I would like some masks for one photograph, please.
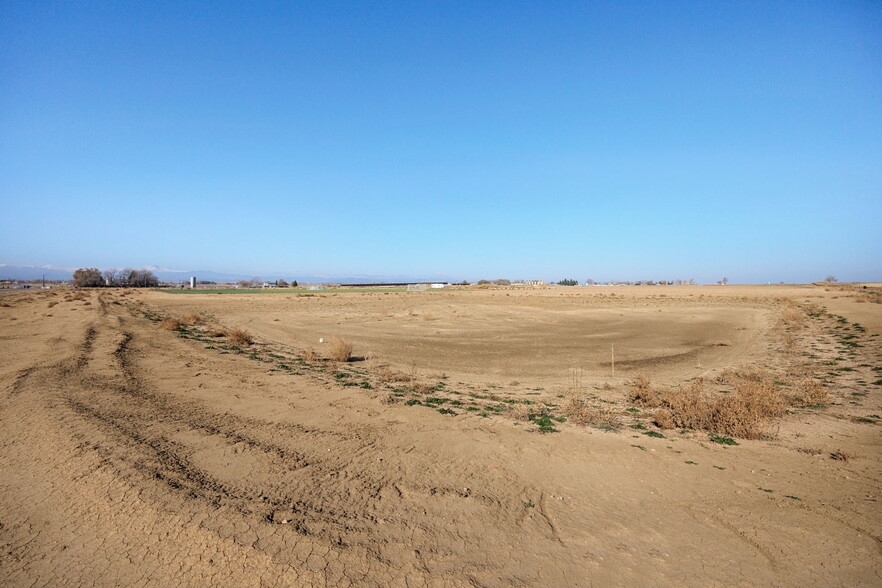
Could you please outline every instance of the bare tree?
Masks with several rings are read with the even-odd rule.
[[[117,286],[119,277],[118,276],[119,271],[115,268],[106,268],[102,273],[106,286]]]
[[[73,277],[74,285],[78,287],[100,287],[103,283],[101,272],[96,268],[79,268],[74,272]]]
[[[837,283],[838,281],[838,279],[834,276],[832,275],[828,275],[825,279],[826,282],[833,283]]]

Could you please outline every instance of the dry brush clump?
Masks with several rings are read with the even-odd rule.
[[[788,395],[788,399],[792,404],[801,405],[810,405],[815,406],[827,404],[828,396],[828,392],[822,383],[810,377],[804,377],[794,383],[791,391]]]
[[[166,330],[173,331],[179,331],[184,326],[180,319],[171,317],[165,319],[160,322],[160,327]]]
[[[617,429],[620,425],[619,415],[616,413],[615,409],[609,406],[598,406],[585,399],[573,397],[569,399],[562,409],[563,414],[567,417],[568,421],[578,425],[587,426],[592,426],[607,429]]]
[[[387,365],[383,365],[377,369],[374,372],[378,382],[381,384],[393,384],[391,385],[407,383],[411,384],[416,381],[414,377],[398,370],[394,369]]]
[[[515,421],[521,422],[530,420],[533,413],[533,411],[528,405],[522,404],[513,404],[509,408],[505,413],[505,416]]]
[[[643,375],[638,375],[627,384],[629,389],[627,397],[631,403],[646,407],[657,407],[659,402],[658,393],[652,390],[649,378]]]
[[[746,372],[728,382],[733,389],[727,393],[707,391],[703,378],[686,385],[664,390],[653,391],[647,382],[641,381],[638,386],[632,386],[631,397],[643,400],[634,404],[657,408],[653,416],[654,423],[664,429],[679,428],[705,430],[716,434],[751,439],[762,438],[770,420],[782,416],[786,407],[785,399],[771,379],[756,372]]]
[[[436,385],[434,384],[412,380],[410,386],[413,391],[420,394],[428,394],[436,391]]]
[[[332,360],[340,362],[349,362],[352,356],[353,347],[351,343],[345,339],[337,336],[332,336],[329,341],[328,356]]]
[[[200,324],[203,322],[203,318],[200,314],[192,313],[186,315],[180,319],[183,324],[189,326],[195,326]]]
[[[252,336],[245,330],[236,328],[238,329],[231,329],[226,332],[226,335],[228,342],[236,346],[245,346],[250,345],[254,342]]]

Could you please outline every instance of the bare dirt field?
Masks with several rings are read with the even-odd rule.
[[[115,290],[0,293],[0,584],[7,586],[609,586],[879,586],[882,582],[882,451],[882,306],[876,286],[851,286],[593,287],[396,292],[213,294]],[[351,361],[331,360],[335,336],[352,343]]]

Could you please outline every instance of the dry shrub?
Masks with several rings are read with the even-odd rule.
[[[649,378],[642,375],[638,375],[627,384],[630,389],[628,393],[628,399],[631,403],[647,407],[653,407],[658,406],[659,399],[658,394],[652,391]]]
[[[347,362],[351,359],[353,348],[352,344],[348,341],[338,336],[332,336],[329,341],[328,355],[332,360],[342,362]]]
[[[386,384],[389,383],[399,383],[411,380],[410,376],[400,371],[393,369],[388,366],[383,366],[375,372],[380,383]]]
[[[414,381],[411,383],[411,387],[416,393],[426,394],[434,392],[436,388],[435,384],[431,384],[426,382],[420,382]]]
[[[853,454],[839,450],[830,454],[830,458],[834,460],[844,461],[848,461],[857,457]]]
[[[202,323],[203,317],[195,313],[190,313],[192,314],[185,315],[181,320],[182,323],[189,326],[194,326]]]
[[[688,385],[661,393],[659,400],[662,409],[654,414],[654,423],[663,428],[683,428],[707,430],[718,434],[755,440],[763,436],[768,421],[784,413],[784,401],[772,383],[766,380],[744,378],[735,382],[735,391],[722,395],[705,392],[703,381],[699,379]]]
[[[532,413],[530,406],[523,404],[515,404],[510,406],[508,411],[506,411],[505,415],[515,421],[529,421]]]
[[[208,333],[210,336],[220,338],[218,337],[223,337],[227,335],[226,330],[214,328],[216,329],[211,329]]]
[[[309,347],[302,352],[301,357],[306,361],[310,362],[314,362],[320,359],[316,351],[311,347]]]
[[[402,397],[396,395],[391,393],[389,393],[381,398],[380,402],[386,405],[390,405],[399,403],[402,401]]]
[[[247,331],[240,329],[232,329],[226,332],[226,335],[229,342],[234,345],[239,346],[251,345],[253,342],[253,338]]]
[[[183,324],[179,319],[175,318],[167,318],[160,322],[160,327],[166,330],[174,331],[178,331],[182,328]]]
[[[707,429],[717,433],[749,439],[761,438],[769,420],[783,415],[785,408],[784,400],[772,383],[746,381],[737,385],[734,392],[717,399],[713,408],[713,417],[710,425]]]
[[[593,426],[603,428],[614,429],[620,426],[619,418],[613,407],[603,406],[595,406],[585,399],[579,398],[571,398],[563,408],[563,412],[569,421],[575,424],[585,426]]]
[[[50,301],[48,304],[48,308],[51,308],[58,304],[58,301]]]
[[[794,327],[798,326],[801,327],[806,321],[806,317],[805,313],[796,307],[790,306],[781,311],[779,315],[779,325],[786,327]]]
[[[805,377],[796,382],[788,399],[792,403],[800,405],[822,405],[827,403],[827,391],[823,385],[818,381],[809,377]]]

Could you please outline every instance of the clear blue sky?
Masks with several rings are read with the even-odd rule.
[[[466,278],[718,279],[726,275],[733,282],[812,281],[833,273],[843,280],[882,279],[882,3],[876,2],[261,2],[5,2],[0,5],[0,197],[3,211],[0,262],[63,266],[153,266],[265,274],[409,275]]]

